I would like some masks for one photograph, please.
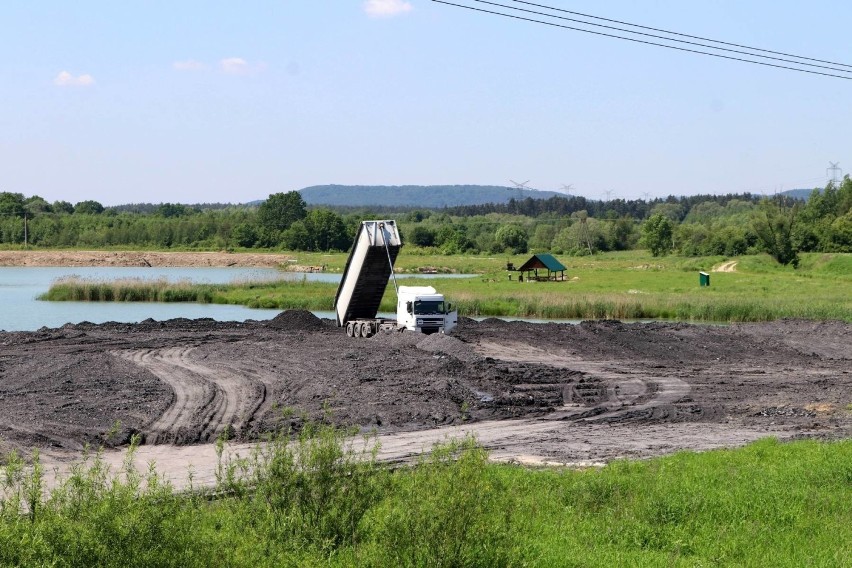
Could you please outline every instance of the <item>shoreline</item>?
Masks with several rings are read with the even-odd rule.
[[[48,250],[0,250],[0,267],[82,267],[86,266],[107,267],[213,267],[283,268],[294,259],[290,255],[274,253],[187,252],[125,251],[86,251],[70,250],[66,251]]]

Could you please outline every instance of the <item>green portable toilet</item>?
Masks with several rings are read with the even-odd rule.
[[[701,271],[700,273],[699,271],[699,276],[700,286],[703,287],[709,287],[710,285],[710,277],[709,273]]]

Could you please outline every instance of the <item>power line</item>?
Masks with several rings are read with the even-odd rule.
[[[852,68],[852,65],[781,52],[759,48],[692,35],[622,21],[596,16],[574,11],[537,4],[521,0],[508,0],[516,3],[529,5],[579,16],[648,30],[709,42],[756,51],[811,61]]]
[[[752,57],[756,57],[799,65],[825,69],[841,73],[852,73],[852,70],[840,69],[833,67],[760,54],[723,47],[719,47],[691,41],[672,38],[654,34],[632,30],[561,16],[515,7],[486,0],[470,0],[475,2],[556,19],[632,34],[673,42],[744,55]],[[564,11],[559,9],[517,0],[507,0],[558,11]],[[701,40],[716,43],[714,40]],[[834,64],[843,66],[843,64]]]
[[[501,16],[513,19],[546,25],[554,27],[606,37],[666,48],[674,50],[692,53],[764,66],[847,80],[852,80],[852,77],[838,75],[817,71],[752,60],[731,56],[713,53],[633,38],[626,37],[608,33],[585,29],[552,22],[543,21],[516,15],[503,13],[476,7],[458,4],[444,0],[431,0],[434,2],[478,12]]]

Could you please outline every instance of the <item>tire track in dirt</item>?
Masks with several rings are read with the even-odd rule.
[[[242,398],[242,403],[237,413],[238,423],[234,425],[238,432],[250,427],[254,421],[264,416],[271,410],[273,403],[274,382],[272,378],[247,365],[236,363],[224,363],[218,362],[215,367],[220,370],[219,376],[227,376],[240,379],[245,394]]]
[[[162,349],[150,349],[114,352],[118,355],[146,369],[170,386],[174,393],[174,399],[166,411],[146,428],[146,443],[153,444],[175,442],[189,442],[210,441],[220,434],[226,426],[231,428],[238,434],[260,409],[266,397],[266,386],[260,381],[237,369],[224,366],[215,369],[204,365],[191,357],[194,347],[175,347]]]
[[[588,361],[573,357],[568,357],[553,351],[548,351],[523,343],[509,343],[481,342],[476,345],[475,349],[479,354],[507,361],[543,364],[580,372],[589,377],[603,381],[606,385],[607,393],[606,400],[591,409],[565,403],[566,407],[551,414],[548,418],[556,420],[577,419],[588,422],[603,421],[611,421],[629,415],[637,415],[661,406],[672,405],[687,396],[691,391],[690,385],[681,379],[673,376],[652,376],[647,373],[631,371],[614,371],[605,363]]]

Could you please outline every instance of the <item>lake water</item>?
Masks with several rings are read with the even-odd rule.
[[[111,280],[126,278],[158,279],[163,278],[173,281],[189,280],[193,282],[217,284],[237,281],[291,278],[296,280],[305,279],[310,281],[339,282],[341,275],[330,273],[300,273],[282,272],[275,269],[215,268],[84,267],[0,267],[0,331],[33,331],[42,327],[55,328],[65,324],[85,321],[96,323],[111,321],[132,323],[151,318],[159,321],[176,318],[210,318],[221,321],[269,320],[280,313],[279,309],[253,309],[242,306],[186,303],[124,302],[49,302],[35,300],[37,296],[47,291],[56,279],[72,276],[88,279]],[[421,278],[468,277],[464,275],[415,275]],[[320,317],[334,318],[333,312],[313,312]],[[398,279],[414,275],[398,275]]]

